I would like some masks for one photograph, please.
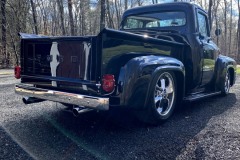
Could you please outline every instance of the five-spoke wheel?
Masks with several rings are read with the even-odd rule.
[[[168,72],[163,72],[159,77],[157,81],[154,93],[154,97],[155,105],[156,109],[159,114],[159,115],[164,116],[169,115],[167,114],[171,111],[175,98],[175,83],[172,75]]]
[[[140,110],[135,112],[137,117],[142,121],[143,121],[150,124],[159,124],[159,123],[164,121],[170,117],[173,112],[175,105],[177,97],[177,85],[175,75],[173,72],[169,71],[163,71],[165,72],[160,72],[155,75],[150,85],[148,92],[148,97],[146,106],[144,106],[144,110]]]

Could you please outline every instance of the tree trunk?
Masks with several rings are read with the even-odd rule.
[[[10,28],[8,23],[7,26],[8,24],[8,31],[10,38],[11,42],[15,57],[16,64],[18,67],[19,64],[18,51],[17,47],[15,43],[14,34],[13,36],[13,31],[11,31],[11,26]]]
[[[68,4],[69,18],[70,23],[71,35],[74,36],[75,34],[75,30],[73,18],[72,5],[72,0],[68,0]]]
[[[105,28],[105,0],[101,0],[100,4],[101,2],[101,11],[100,24],[100,31]]]
[[[233,11],[232,6],[232,1],[230,1],[231,5],[230,16],[230,24],[229,37],[229,50],[228,48],[229,52],[228,50],[229,55],[231,55],[231,51],[232,39],[232,15]]]
[[[118,4],[117,1],[114,1],[115,5],[116,16],[117,20],[117,28],[120,24],[120,16],[119,9],[120,9]]]
[[[7,67],[8,63],[7,62],[8,60],[7,59],[6,44],[6,33],[7,35],[6,30],[6,0],[1,0],[1,7],[2,23],[2,28],[1,26],[2,30],[1,28],[2,32],[2,61],[3,67]]]
[[[212,0],[209,0],[208,13],[209,22],[210,32],[212,28],[212,4],[213,6]]]
[[[43,25],[44,35],[48,35],[47,19],[47,15],[46,12],[45,7],[42,0],[40,0],[40,1],[39,3],[39,0],[37,0],[39,7],[41,11],[43,21]],[[41,5],[40,3],[41,2]]]
[[[35,34],[38,34],[37,21],[36,17],[36,13],[35,4],[34,5],[33,0],[30,0],[32,10],[33,16],[33,20],[35,32]]]
[[[158,0],[152,0],[153,5],[154,4],[157,4],[158,2]],[[174,0],[174,1],[175,1],[176,0]]]
[[[137,0],[137,2],[138,6],[142,6],[142,4],[141,0]]]
[[[109,0],[107,0],[106,4],[107,3],[106,7],[107,5],[107,11],[108,23],[108,27],[112,28],[116,28],[114,27],[113,16],[110,15],[113,15],[114,14],[112,10],[112,14],[110,12],[110,7]]]
[[[213,3],[213,9],[212,11],[213,15],[212,20],[213,22],[215,17],[215,25],[216,29],[220,29],[219,26],[218,14],[219,0],[215,0],[213,1],[214,5]],[[217,38],[217,44],[219,47],[219,36],[215,37]]]
[[[66,33],[64,25],[64,15],[63,4],[62,0],[57,0],[57,5],[59,10],[60,20],[60,24],[62,25],[60,25],[62,33],[62,35],[66,35]]]
[[[224,7],[225,5],[224,10],[224,38],[225,36],[224,41],[224,55],[228,55],[227,50],[227,0],[224,0]]]
[[[237,37],[237,60],[239,60],[240,58],[240,1],[238,1],[238,14],[239,12],[238,17],[238,22]]]
[[[128,6],[128,0],[125,0],[124,7],[125,5],[124,9],[127,10]]]

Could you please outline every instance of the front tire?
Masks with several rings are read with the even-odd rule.
[[[224,80],[221,82],[221,86],[220,87],[221,91],[221,95],[225,96],[229,93],[231,85],[230,84],[230,74],[228,69],[225,74]]]
[[[172,114],[175,107],[177,96],[177,85],[175,76],[173,72],[165,71],[167,72],[161,72],[156,76],[154,78],[150,86],[148,99],[144,110],[139,112],[137,116],[139,117],[141,121],[152,124],[158,124],[168,119]]]

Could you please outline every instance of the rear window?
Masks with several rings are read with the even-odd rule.
[[[169,12],[151,13],[141,14],[127,17],[124,22],[122,28],[125,29],[133,29],[152,28],[170,27],[177,26],[184,26],[186,23],[186,16],[184,12],[177,11],[167,11]]]

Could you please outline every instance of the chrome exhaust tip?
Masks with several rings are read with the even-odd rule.
[[[79,107],[73,107],[72,112],[75,117],[78,117],[80,115],[78,114],[85,113],[91,111],[93,111],[93,109],[91,109],[83,107],[77,106]]]

